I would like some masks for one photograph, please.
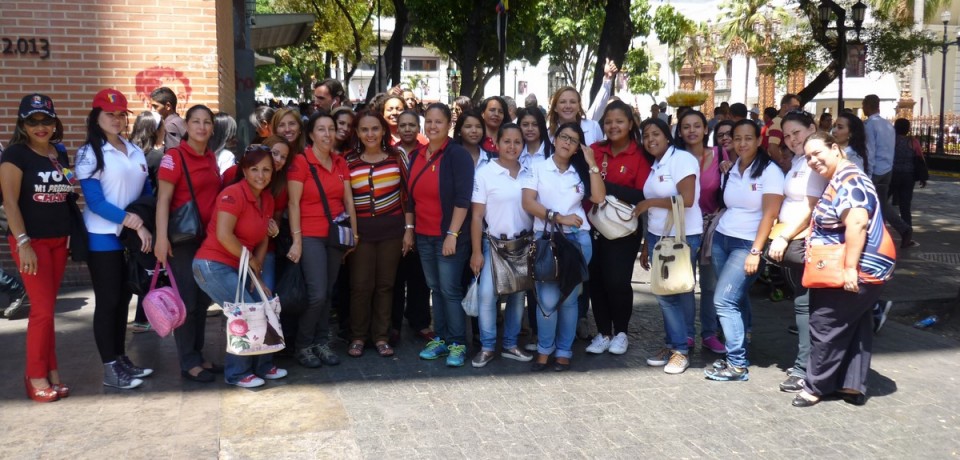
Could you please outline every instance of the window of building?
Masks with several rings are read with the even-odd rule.
[[[437,71],[439,63],[437,59],[423,58],[425,59],[407,59],[407,66],[406,70],[411,71]]]

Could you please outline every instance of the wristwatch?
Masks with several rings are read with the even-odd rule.
[[[761,250],[760,250],[756,248],[751,248],[749,252],[750,255],[754,255],[758,256],[761,254]]]
[[[589,168],[589,173],[592,174],[599,174],[600,172],[600,171],[599,167],[595,166],[593,166]]]

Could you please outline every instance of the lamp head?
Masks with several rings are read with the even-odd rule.
[[[818,11],[821,22],[825,25],[830,22],[831,16],[831,12],[832,12],[830,4],[827,2],[830,0],[823,0],[818,7]]]
[[[951,18],[951,13],[949,10],[945,10],[945,11],[941,13],[940,18],[942,23],[945,25],[950,22]]]

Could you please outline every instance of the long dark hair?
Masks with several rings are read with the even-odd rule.
[[[610,112],[616,110],[621,112],[629,121],[633,125],[628,134],[630,141],[636,143],[643,156],[647,159],[648,163],[652,164],[655,160],[652,155],[648,154],[642,147],[641,142],[642,135],[632,109],[628,104],[620,100],[616,100],[609,103],[604,111],[600,121],[601,129],[607,117]],[[605,140],[601,142],[605,145],[610,145],[611,140]]]
[[[848,144],[863,160],[864,171],[868,169],[868,160],[866,142],[865,126],[862,120],[853,114],[848,112],[840,112],[837,119],[842,118],[846,120],[850,131]]]
[[[704,129],[704,134],[702,142],[705,149],[709,138],[708,125],[706,117],[702,112],[692,109],[688,109],[681,114],[676,127],[677,131],[674,142],[675,146],[679,149],[688,150],[687,146],[682,134],[682,126],[683,120],[689,116],[697,116],[702,122]]]
[[[103,108],[93,108],[89,113],[86,120],[86,135],[85,144],[89,146],[93,152],[95,157],[96,165],[91,174],[92,175],[102,171],[104,167],[103,145],[107,142],[106,134],[100,126],[98,122],[99,115],[103,112]]]
[[[206,106],[200,104],[193,106],[188,110],[183,118],[184,122],[188,124],[193,117],[196,112],[201,111],[205,112],[209,117],[212,124],[214,121],[214,115],[213,111]],[[188,133],[185,132],[181,140],[188,141]]]
[[[480,105],[481,122],[485,125],[485,120],[483,120],[482,115],[486,110],[491,102],[497,102],[500,106],[503,113],[500,125],[502,125],[510,121],[509,118],[508,108],[505,100],[499,96],[492,96],[483,100]],[[500,126],[496,127],[499,131]],[[492,135],[496,133],[491,133]]]
[[[159,125],[152,112],[144,111],[138,115],[134,122],[129,141],[141,149],[145,153],[153,149],[157,143],[157,134]]]
[[[542,111],[535,107],[531,108],[524,107],[517,110],[517,124],[520,125],[524,117],[529,116],[533,116],[537,124],[540,137],[540,142],[543,144],[544,158],[549,158],[552,154],[554,150],[554,146],[550,141],[546,119]]]
[[[750,178],[755,179],[759,178],[767,166],[771,163],[772,159],[763,147],[758,147],[756,155],[750,166]],[[734,131],[742,126],[747,126],[751,128],[756,138],[760,140],[761,132],[760,127],[756,123],[749,119],[744,119],[734,123]]]
[[[674,139],[670,129],[667,123],[659,118],[653,117],[655,118],[648,118],[640,123],[640,127],[639,127],[641,134],[645,131],[647,127],[652,125],[662,132],[668,143],[668,148],[674,145]]]
[[[353,146],[355,155],[360,156],[364,151],[365,147],[361,141],[358,130],[360,121],[364,118],[373,118],[378,121],[383,132],[380,142],[380,149],[392,157],[398,154],[398,150],[390,145],[390,131],[386,120],[382,115],[377,112],[369,110],[364,110],[357,114],[354,119],[352,127],[353,137],[349,144]]]
[[[208,148],[217,155],[226,148],[226,146],[230,140],[236,137],[237,129],[237,124],[235,119],[230,115],[223,112],[218,112],[213,119],[214,127],[213,133],[208,142]],[[236,160],[239,161],[241,152],[233,152]]]
[[[472,117],[479,120],[483,133],[480,142],[482,145],[483,140],[487,135],[485,123],[480,112],[474,109],[475,110],[465,111],[459,115],[454,128],[454,142],[463,146],[463,140],[461,132],[467,118]]]
[[[585,159],[583,150],[580,145],[585,142],[585,136],[580,126],[579,120],[576,122],[570,122],[562,124],[558,127],[554,133],[555,138],[563,130],[568,128],[572,130],[578,135],[579,139],[577,149],[569,161],[574,168],[584,185],[584,198],[591,196],[590,184],[589,166]]]
[[[720,145],[718,136],[718,132],[721,127],[728,126],[732,129],[734,128],[734,122],[729,120],[722,120],[717,123],[714,128],[712,136],[713,136],[713,145],[719,147]],[[732,130],[731,135],[732,137]]]

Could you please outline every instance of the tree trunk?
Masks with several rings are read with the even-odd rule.
[[[369,103],[377,93],[377,87],[374,83],[383,77],[382,72],[386,73],[389,81],[386,87],[392,87],[401,83],[401,79],[403,48],[406,37],[410,33],[412,23],[409,17],[409,11],[404,0],[393,0],[395,11],[395,28],[383,53],[384,61],[383,70],[380,65],[375,65],[373,75],[370,81],[365,99]]]
[[[605,61],[606,58],[612,59],[618,66],[622,65],[634,33],[634,28],[631,21],[630,8],[630,0],[607,0],[605,7],[605,18],[597,50],[592,84],[590,90],[590,101],[594,98],[603,82]]]
[[[745,91],[742,102],[746,105],[748,98],[749,78],[750,62],[750,58],[749,54],[745,54],[746,65],[745,66]]]
[[[468,95],[475,98],[478,81],[483,77],[481,69],[478,73],[476,69],[481,47],[483,43],[480,27],[482,14],[489,14],[487,1],[479,0],[474,0],[474,7],[468,20],[467,31],[464,35],[458,62],[460,66],[461,83],[460,88],[460,95]],[[483,94],[481,85],[479,94]]]
[[[802,104],[806,104],[826,88],[832,82],[838,77],[842,64],[836,60],[827,67],[812,81],[797,94]]]

